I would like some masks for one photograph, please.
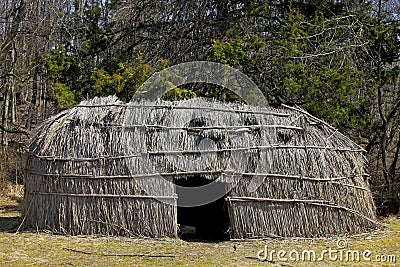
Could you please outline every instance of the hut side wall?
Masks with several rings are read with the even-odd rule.
[[[148,172],[143,161],[149,157],[125,157],[128,147],[126,140],[138,140],[128,135],[135,135],[134,131],[123,131],[121,127],[110,127],[114,122],[122,125],[125,109],[121,107],[103,108],[93,109],[73,109],[47,121],[39,131],[26,157],[25,197],[23,207],[23,215],[26,221],[26,225],[34,229],[46,229],[56,232],[75,235],[82,234],[162,237],[166,236],[173,237],[177,236],[176,196],[172,177],[158,177],[136,176]],[[143,129],[141,140],[147,139],[147,134]],[[151,193],[164,200],[160,201],[151,196]]]
[[[123,197],[89,196],[78,196],[62,194],[58,193],[53,195],[37,194],[31,194],[28,201],[33,204],[27,207],[30,216],[26,217],[26,224],[34,229],[46,229],[56,233],[60,233],[72,235],[110,235],[123,236],[174,237],[177,235],[176,230],[176,211],[173,206],[164,204],[154,199],[146,199]],[[153,220],[157,220],[157,224],[152,224]]]
[[[234,238],[248,238],[264,236],[279,236],[288,237],[292,236],[307,237],[317,237],[341,234],[352,234],[367,231],[375,227],[374,216],[374,210],[372,200],[368,191],[350,186],[345,186],[327,181],[309,180],[291,178],[271,177],[259,178],[245,177],[230,193],[228,201],[231,216],[231,225]],[[252,179],[262,179],[263,186],[251,192],[245,188],[252,188]]]
[[[232,234],[231,238],[241,239],[246,238],[273,237],[322,237],[347,234],[352,233],[352,234],[370,230],[375,227],[375,222],[363,219],[357,214],[351,213],[345,210],[332,207],[322,206],[305,203],[289,203],[269,201],[264,202],[259,201],[235,202],[231,201],[229,206],[231,217]]]

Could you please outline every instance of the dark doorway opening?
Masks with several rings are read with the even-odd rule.
[[[185,202],[185,198],[193,197],[184,192],[184,188],[201,187],[213,182],[201,176],[194,176],[188,178],[176,179],[175,183],[177,186],[176,192],[178,196],[177,219],[181,229],[178,229],[179,234],[182,239],[190,241],[194,241],[198,240],[215,242],[220,241],[229,240],[230,236],[229,235],[230,223],[227,204],[225,200],[226,194],[225,184],[216,182],[213,183],[213,191],[218,190],[221,196],[217,199],[209,203],[203,205],[190,207],[181,207],[180,204]]]

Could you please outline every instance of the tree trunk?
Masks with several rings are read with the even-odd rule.
[[[38,88],[38,74],[36,70],[35,69],[33,76],[32,91],[32,95],[29,108],[28,115],[26,123],[26,128],[29,132],[30,131],[32,126],[32,122],[33,114],[36,108],[36,104]]]
[[[15,85],[14,70],[16,58],[15,44],[14,43],[11,45],[10,58],[10,67],[7,75],[5,89],[6,90],[5,95],[3,108],[2,125],[3,129],[2,134],[2,143],[3,151],[6,155],[7,154],[8,146],[8,134],[7,132],[10,128],[9,120],[10,110],[10,104],[12,105],[11,101],[12,95],[14,92]]]
[[[9,129],[8,121],[8,117],[10,98],[10,91],[8,87],[8,84],[6,84],[5,89],[4,101],[2,117],[2,129],[3,127],[2,136],[2,143],[1,141],[3,151],[5,155],[7,155],[8,143],[8,136],[7,129]]]
[[[397,163],[399,159],[400,149],[400,137],[399,135],[397,142],[397,144],[393,160],[389,169],[391,177],[396,177],[396,175]],[[399,180],[399,179],[400,178],[396,179]]]

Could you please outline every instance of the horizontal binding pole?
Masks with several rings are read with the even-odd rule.
[[[332,204],[328,201],[324,200],[314,200],[294,199],[278,199],[266,198],[246,197],[228,197],[227,196],[226,201],[231,202],[275,202],[280,203],[278,202],[289,203],[313,203]]]
[[[182,150],[174,151],[152,151],[146,152],[150,155],[164,155],[173,154],[171,155],[180,154],[192,154],[215,153],[228,152],[237,151],[248,151],[255,150],[278,149],[305,149],[303,150],[312,149],[327,150],[331,151],[350,152],[362,152],[365,150],[361,149],[338,148],[331,147],[319,146],[311,146],[303,145],[305,146],[291,145],[285,145],[287,146],[279,145],[268,145],[266,146],[253,146],[247,147],[231,148],[227,148],[216,150],[215,149],[211,150],[192,150],[180,151]]]
[[[175,199],[179,198],[175,195],[176,196],[159,196],[139,195],[122,195],[102,194],[83,194],[69,193],[43,192],[39,192],[33,191],[35,192],[30,192],[30,194],[43,195],[59,196],[76,197],[88,197],[109,198],[124,198],[145,199]]]
[[[371,191],[367,188],[365,188],[361,186],[359,186],[348,184],[344,184],[337,182],[331,182],[334,184],[345,186],[358,189],[366,191]]]
[[[45,177],[67,178],[76,179],[124,179],[147,178],[163,176],[178,176],[201,175],[221,175],[225,177],[244,177],[248,177],[252,178],[255,176],[262,178],[278,178],[285,179],[302,180],[316,182],[325,182],[354,188],[367,191],[370,189],[359,186],[348,184],[340,183],[336,181],[343,180],[351,178],[357,176],[347,177],[321,178],[315,177],[308,177],[297,175],[289,175],[265,173],[264,174],[256,173],[243,173],[243,174],[226,171],[204,171],[182,172],[160,173],[144,174],[130,175],[104,176],[100,176],[80,174],[57,174],[47,173],[45,174],[37,172],[30,171],[29,174]]]
[[[147,178],[165,176],[173,176],[194,175],[198,175],[215,174],[220,175],[224,173],[221,171],[204,171],[182,172],[159,173],[144,174],[126,175],[104,176],[99,175],[99,176],[94,175],[76,174],[71,173],[69,174],[63,174],[47,173],[45,174],[31,171],[30,174],[35,175],[47,177],[68,178],[76,178],[99,179],[128,179],[143,178]]]
[[[326,182],[343,186],[350,187],[366,191],[369,191],[369,189],[364,187],[350,184],[346,184],[338,182],[336,181],[348,179],[355,177],[362,177],[368,175],[366,174],[355,175],[348,177],[341,177],[327,178],[309,177],[297,175],[272,174],[268,174],[248,173],[243,173],[244,178],[245,177],[252,177],[250,178],[257,176],[263,178],[263,177],[274,178],[288,179],[299,180],[303,180],[317,182]]]
[[[111,127],[131,129],[142,128],[146,128],[160,130],[179,130],[192,131],[211,130],[215,129],[216,130],[224,130],[243,131],[247,130],[247,131],[265,128],[277,128],[293,130],[297,130],[301,131],[305,129],[297,126],[285,125],[244,125],[234,126],[230,125],[224,126],[213,126],[191,127],[179,127],[159,125],[141,125],[143,124],[135,125],[129,125],[125,126],[117,124],[99,124],[100,127]]]
[[[370,218],[356,210],[342,206],[334,205],[327,203],[308,203],[311,205],[320,206],[325,207],[338,209],[343,210],[358,216],[373,223],[374,224],[378,224],[378,222],[377,221]]]
[[[115,107],[119,107],[129,109],[152,108],[165,108],[169,110],[169,111],[175,109],[191,110],[195,110],[218,111],[236,113],[244,113],[255,114],[268,115],[282,117],[288,117],[292,115],[286,113],[274,112],[249,110],[227,109],[211,107],[199,107],[183,106],[161,105],[140,105],[136,106],[124,104],[105,104],[103,105],[77,105],[76,108],[85,107],[83,108]]]
[[[30,171],[29,173],[33,175],[44,176],[56,177],[81,178],[106,179],[125,179],[144,178],[148,177],[169,176],[176,176],[199,175],[222,175],[228,177],[249,177],[251,178],[255,176],[262,178],[283,178],[301,180],[305,180],[326,182],[330,182],[340,180],[348,179],[353,177],[357,177],[356,175],[349,177],[336,177],[328,178],[310,177],[298,175],[279,174],[271,173],[238,173],[233,171],[225,170],[217,170],[213,171],[199,171],[179,172],[157,173],[126,175],[104,176],[99,175],[99,176],[87,174],[88,175],[83,174],[65,173],[60,174],[52,173],[42,173]]]
[[[370,218],[356,210],[342,206],[337,205],[328,201],[322,200],[313,200],[291,199],[275,199],[265,198],[243,197],[228,197],[224,199],[229,202],[264,202],[287,203],[302,203],[310,205],[319,206],[336,209],[343,210],[358,216],[375,224],[378,222]]]
[[[264,178],[262,177],[269,178],[280,178],[289,179],[302,180],[321,181],[329,182],[338,180],[342,180],[350,178],[351,177],[342,177],[326,178],[314,177],[310,177],[299,175],[280,174],[266,173],[243,173],[242,175],[246,177],[259,177]]]
[[[217,153],[225,152],[244,151],[258,150],[275,149],[305,149],[303,150],[312,149],[327,150],[331,151],[350,152],[363,152],[363,149],[357,149],[339,148],[320,146],[311,146],[303,145],[305,146],[291,145],[284,146],[280,145],[269,145],[267,146],[256,146],[233,148],[227,148],[215,150],[186,150],[164,151],[156,151],[138,152],[138,154],[118,156],[104,156],[89,158],[64,158],[48,156],[41,156],[30,153],[33,157],[49,161],[86,161],[109,160],[118,159],[139,157],[149,155],[155,156],[158,155],[164,156],[165,155],[194,154]]]
[[[139,157],[142,155],[138,154],[133,155],[111,156],[104,156],[85,158],[76,158],[68,157],[64,158],[49,156],[42,156],[36,155],[30,152],[27,152],[31,155],[36,158],[41,160],[52,161],[63,161],[82,162],[88,162],[93,161],[108,160],[125,159],[130,158]]]
[[[306,111],[300,108],[290,106],[285,104],[281,104],[283,107],[303,114],[307,116],[318,123],[323,125],[329,128],[335,132],[331,135],[338,134],[347,139],[350,140],[350,139],[335,128],[326,122],[312,115]],[[355,143],[355,144],[363,153],[367,153],[368,152],[359,145]]]

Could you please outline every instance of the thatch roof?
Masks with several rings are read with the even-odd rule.
[[[233,238],[240,238],[275,235],[280,236],[323,236],[363,232],[375,226],[375,209],[367,180],[364,150],[332,127],[301,109],[284,106],[278,109],[254,107],[236,104],[227,104],[199,99],[176,102],[135,102],[127,105],[120,102],[114,96],[86,101],[47,120],[41,125],[28,150],[26,164],[26,189],[23,214],[27,226],[72,234],[98,234],[158,236],[177,236],[176,206],[167,204],[177,202],[173,180],[199,175],[211,180],[220,179],[221,183],[235,181],[235,185],[227,195],[228,206]]]

